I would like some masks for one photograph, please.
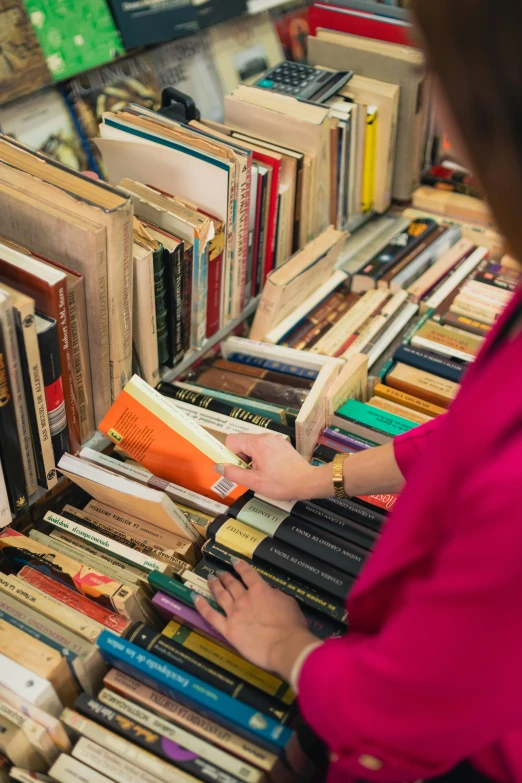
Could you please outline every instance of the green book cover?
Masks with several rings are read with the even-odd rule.
[[[24,0],[25,7],[54,81],[63,80],[106,63],[125,52],[120,36],[105,0]]]
[[[346,419],[381,432],[392,437],[407,432],[418,425],[408,420],[383,410],[376,408],[355,400],[350,400],[337,411],[339,416]]]

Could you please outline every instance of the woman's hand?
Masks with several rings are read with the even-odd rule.
[[[274,433],[258,435],[231,435],[227,438],[226,445],[230,450],[251,460],[251,469],[247,470],[231,465],[218,465],[215,470],[231,481],[244,486],[263,496],[276,500],[291,500],[308,499],[314,497],[327,497],[334,494],[331,466],[311,467],[284,438]]]
[[[306,621],[294,599],[270,587],[255,570],[242,560],[238,560],[234,566],[240,580],[228,573],[220,572],[219,577],[209,578],[208,583],[217,603],[225,611],[225,616],[213,609],[203,597],[196,598],[195,603],[200,614],[244,657],[259,667],[275,673],[288,682],[294,664],[302,650],[318,639],[309,632]]]

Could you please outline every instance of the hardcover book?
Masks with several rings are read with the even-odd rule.
[[[46,64],[45,59],[26,12],[22,0],[1,0],[0,5],[0,87],[1,103],[9,102],[51,83],[52,79]]]
[[[166,0],[159,4],[153,0],[146,0],[138,4],[128,3],[123,0],[108,0],[122,37],[125,49],[128,50],[157,43],[163,41],[197,32],[199,28],[196,11],[190,0]]]

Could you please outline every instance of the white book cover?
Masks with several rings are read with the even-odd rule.
[[[49,771],[50,777],[59,783],[111,783],[109,778],[95,771],[76,759],[66,755],[62,754]]]
[[[53,687],[48,681],[0,653],[0,684],[33,705],[47,712],[54,717],[59,717],[63,707]]]
[[[387,349],[396,338],[411,319],[415,316],[419,309],[418,305],[410,302],[392,323],[389,328],[377,341],[368,354],[368,365],[370,369],[381,356],[383,352]]]
[[[426,302],[426,309],[436,309],[465,279],[478,265],[488,254],[488,249],[485,247],[478,247],[438,289]]]
[[[252,340],[247,338],[231,336],[221,343],[221,351],[223,358],[227,359],[232,353],[244,353],[251,356],[271,360],[276,360],[285,363],[293,364],[304,369],[309,369],[318,371],[329,361],[330,357],[319,355],[314,355],[307,351],[302,351],[284,346],[274,345],[265,342]],[[340,366],[343,363],[339,361]]]
[[[160,779],[138,768],[130,762],[110,751],[101,747],[85,737],[81,737],[73,751],[73,757],[82,762],[92,769],[98,772],[107,774],[115,783],[161,783]]]
[[[323,366],[305,402],[302,407],[296,420],[296,442],[297,450],[305,459],[310,460],[318,440],[320,436],[327,426],[327,396],[339,373],[340,367],[338,362],[332,360]]]

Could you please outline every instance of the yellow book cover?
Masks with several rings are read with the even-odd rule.
[[[374,202],[375,178],[375,173],[377,146],[378,122],[378,111],[376,106],[369,106],[367,112],[367,126],[365,150],[363,179],[362,196],[362,202],[361,206],[363,213],[368,213],[372,211]]]

